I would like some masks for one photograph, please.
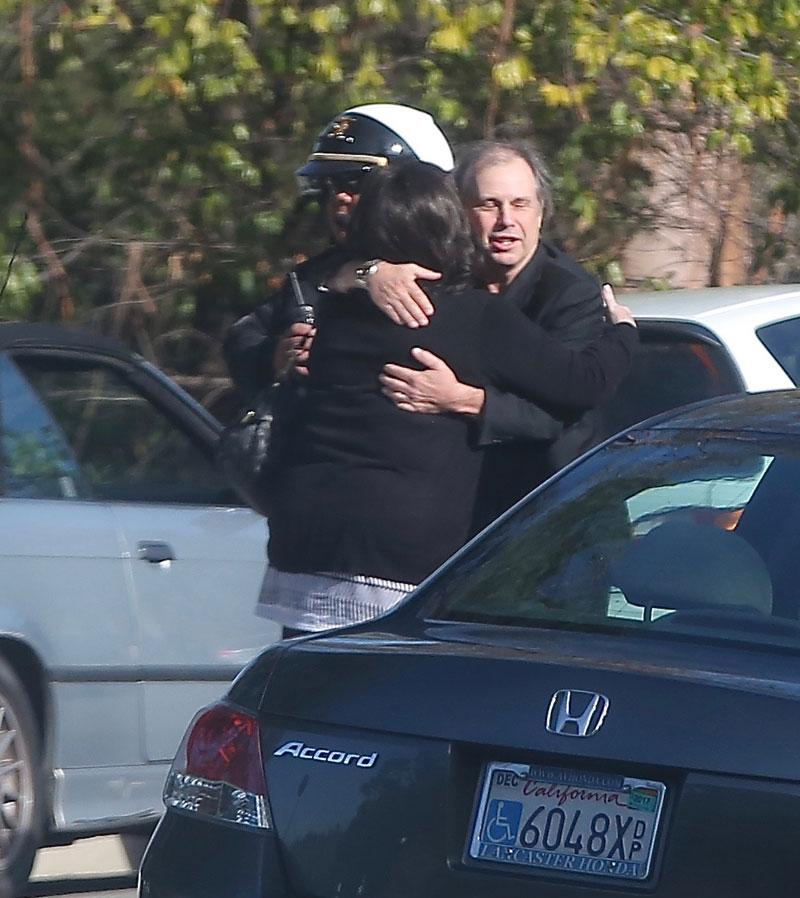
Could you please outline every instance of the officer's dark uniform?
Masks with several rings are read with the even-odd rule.
[[[275,381],[277,373],[274,369],[274,354],[278,341],[288,328],[301,320],[299,305],[288,281],[263,304],[233,324],[226,335],[223,348],[230,373],[243,396],[250,399],[260,390]],[[349,257],[342,248],[333,246],[298,266],[295,271],[305,304],[316,307],[320,296],[318,286],[339,269]]]
[[[321,132],[307,161],[295,173],[304,185],[304,194],[325,195],[339,179],[350,185],[348,192],[355,193],[358,180],[374,167],[414,160],[429,162],[449,172],[453,165],[452,153],[445,137],[427,113],[397,104],[370,104],[351,108],[334,118]],[[254,312],[239,320],[231,327],[224,344],[225,357],[232,377],[245,397],[250,398],[260,389],[274,382],[276,373],[273,369],[274,353],[278,342],[289,327],[300,320],[298,306],[289,282]],[[350,258],[342,248],[334,246],[297,267],[296,272],[305,303],[315,307],[319,299],[318,288]]]

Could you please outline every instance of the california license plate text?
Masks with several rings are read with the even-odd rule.
[[[648,876],[665,790],[664,784],[610,774],[523,765],[491,764],[487,771],[470,849],[471,858],[524,866],[633,879],[643,879]]]

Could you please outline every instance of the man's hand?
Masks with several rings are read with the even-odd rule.
[[[404,411],[434,414],[449,412],[458,414],[479,415],[483,407],[485,395],[482,389],[461,383],[446,363],[432,352],[419,348],[414,348],[411,355],[426,368],[422,371],[388,363],[379,378],[382,385],[382,392]]]
[[[278,380],[287,375],[292,368],[302,375],[308,375],[307,363],[311,346],[317,329],[312,325],[304,323],[295,323],[282,335],[276,346],[273,358],[273,367]]]
[[[434,310],[429,298],[418,284],[417,280],[437,280],[441,278],[441,273],[410,263],[395,264],[380,260],[377,270],[366,281],[368,292],[374,304],[395,323],[415,328],[427,324]],[[329,280],[326,285],[331,291],[345,293],[357,287],[355,272],[358,263],[347,263]]]
[[[382,261],[378,266],[378,270],[367,279],[367,287],[370,297],[375,305],[395,323],[414,328],[427,325],[434,309],[428,296],[418,284],[416,280],[439,280],[442,274],[412,263],[394,264]]]

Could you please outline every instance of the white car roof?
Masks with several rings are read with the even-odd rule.
[[[800,284],[733,287],[716,287],[695,289],[624,293],[618,296],[621,302],[629,306],[637,318],[695,322],[707,325],[713,329],[717,319],[724,318],[727,323],[748,323],[752,327],[800,315]]]
[[[621,301],[630,307],[638,321],[643,324],[648,321],[687,323],[702,327],[718,339],[737,368],[746,391],[781,389],[794,386],[790,376],[768,349],[758,334],[761,327],[789,319],[800,318],[800,284],[736,287],[721,287],[690,290],[677,290],[621,294]]]

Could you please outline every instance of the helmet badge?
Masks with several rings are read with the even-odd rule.
[[[348,139],[347,133],[350,127],[357,119],[347,116],[343,116],[333,121],[329,130],[325,137],[340,139]]]

